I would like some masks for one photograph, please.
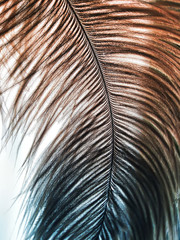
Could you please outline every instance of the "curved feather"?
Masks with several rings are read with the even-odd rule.
[[[180,159],[179,143],[180,97],[180,6],[179,1],[115,1],[91,0],[17,1],[0,1],[1,64],[8,67],[8,62],[12,61],[14,65],[2,79],[1,90],[4,94],[15,87],[15,96],[10,107],[11,119],[9,131],[10,135],[14,135],[23,130],[22,142],[27,134],[35,128],[36,133],[25,163],[27,168],[31,163],[36,152],[41,145],[47,133],[53,131],[53,126],[58,122],[64,123],[53,132],[54,138],[46,148],[32,172],[33,176],[29,182],[26,216],[26,239],[92,240],[129,239],[136,240],[153,239],[179,239],[179,191],[180,181],[179,177]]]

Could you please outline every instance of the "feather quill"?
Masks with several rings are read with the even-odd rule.
[[[180,155],[180,80],[180,0],[168,1],[153,1],[77,0],[27,1],[0,1],[0,64],[7,67],[7,75],[1,74],[1,87],[2,99],[5,94],[15,88],[15,95],[8,112],[11,118],[8,132],[9,136],[16,136],[19,131],[23,132],[21,142],[32,129],[36,132],[28,154],[25,159],[23,168],[28,168],[48,132],[52,132],[53,126],[58,122],[64,123],[53,132],[53,139],[46,148],[28,177],[33,175],[28,182],[28,197],[26,201],[26,239],[41,240],[56,239],[91,240],[137,240],[168,239],[178,240],[180,235],[179,227]],[[13,61],[13,67],[8,68],[8,61]]]

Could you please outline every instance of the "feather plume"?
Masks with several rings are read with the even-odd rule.
[[[33,163],[33,158],[49,131],[53,134],[53,139],[44,149],[41,157],[27,176],[28,182],[28,196],[26,200],[26,213],[24,219],[26,226],[26,239],[41,240],[57,239],[90,240],[161,240],[165,239],[178,240],[180,235],[179,227],[180,157],[180,26],[180,0],[165,1],[115,0],[75,0],[29,1],[9,0],[0,2],[0,63],[7,68],[6,74],[1,73],[1,98],[4,102],[6,93],[14,90],[13,100],[8,110],[10,121],[7,136],[16,136],[21,130],[22,134],[21,142],[28,133],[35,129],[35,135],[28,154],[24,158],[23,168],[27,168]],[[53,128],[58,122],[62,123],[60,127]],[[8,67],[10,61],[14,67]]]

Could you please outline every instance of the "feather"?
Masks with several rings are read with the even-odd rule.
[[[179,0],[166,1],[98,0],[76,0],[28,1],[0,1],[0,37],[1,65],[7,67],[7,73],[1,76],[1,98],[8,92],[15,91],[8,113],[10,117],[8,136],[15,136],[22,131],[21,143],[29,132],[35,129],[35,135],[28,154],[24,158],[24,169],[34,166],[27,175],[28,182],[25,187],[28,192],[26,199],[26,213],[24,217],[26,223],[26,239],[41,240],[53,239],[66,240],[70,239],[77,240],[136,240],[169,239],[178,240],[180,235],[179,227],[180,157],[180,101],[180,5]],[[49,132],[53,134],[53,139],[44,149],[38,161],[33,166],[33,158]],[[9,62],[13,63],[13,67],[8,67]],[[61,124],[54,129],[56,122]]]

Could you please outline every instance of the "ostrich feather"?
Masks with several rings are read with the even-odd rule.
[[[27,173],[27,181],[24,188],[27,193],[25,198],[26,212],[24,218],[26,225],[26,239],[41,240],[55,239],[64,240],[72,239],[77,240],[158,240],[169,239],[178,240],[180,235],[179,227],[180,157],[180,46],[180,0],[169,1],[99,0],[75,0],[29,1],[9,0],[0,2],[0,63],[7,69],[5,74],[1,73],[1,92],[2,110],[6,102],[6,94],[13,92],[11,106],[6,106],[9,119],[7,138],[22,133],[20,144],[31,131],[35,131],[34,138],[24,159],[23,170],[30,169]],[[33,159],[48,133],[54,134],[52,140],[45,146],[39,159],[33,164]]]

